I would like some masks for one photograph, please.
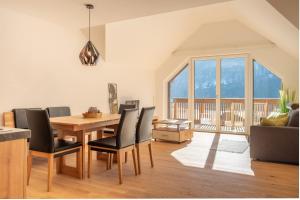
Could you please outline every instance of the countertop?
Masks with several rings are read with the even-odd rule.
[[[8,128],[4,127],[0,127],[0,142],[11,141],[11,140],[24,139],[30,138],[30,130],[26,129]]]

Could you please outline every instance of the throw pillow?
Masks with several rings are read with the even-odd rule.
[[[285,117],[273,118],[270,119],[266,118],[261,118],[261,120],[260,125],[265,126],[286,126],[288,122],[288,116],[286,115]]]
[[[275,119],[284,118],[288,116],[288,113],[273,112],[266,118],[269,119]]]

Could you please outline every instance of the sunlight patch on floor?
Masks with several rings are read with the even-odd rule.
[[[246,151],[242,153],[234,153],[216,150],[210,148],[216,147],[223,139],[230,140],[243,141],[247,141],[246,137],[239,135],[219,134],[211,133],[195,132],[192,140],[186,147],[176,150],[170,154],[178,161],[185,166],[195,167],[202,168],[209,168],[213,170],[217,170],[222,171],[242,174],[251,175],[255,175],[251,168],[251,163],[249,146]]]

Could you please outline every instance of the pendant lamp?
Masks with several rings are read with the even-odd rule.
[[[80,60],[83,65],[91,66],[95,66],[99,57],[99,53],[95,46],[94,46],[90,40],[90,10],[94,8],[95,7],[91,4],[85,4],[86,7],[89,11],[89,39],[86,45],[84,46],[79,55]]]

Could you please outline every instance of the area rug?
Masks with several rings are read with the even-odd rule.
[[[194,135],[192,141],[185,143],[185,145],[171,152],[171,156],[184,166],[202,168],[221,171],[225,172],[236,173],[253,176],[254,174],[251,165],[250,153],[247,142],[246,136],[227,134],[204,133],[194,132]],[[233,153],[233,151],[238,152],[244,152],[242,153]],[[243,145],[243,148],[239,147]],[[243,143],[236,143],[241,142]]]
[[[214,148],[218,151],[221,151],[235,153],[243,153],[247,150],[248,146],[249,146],[247,141],[242,141],[230,140],[224,139],[220,141],[217,148]]]

